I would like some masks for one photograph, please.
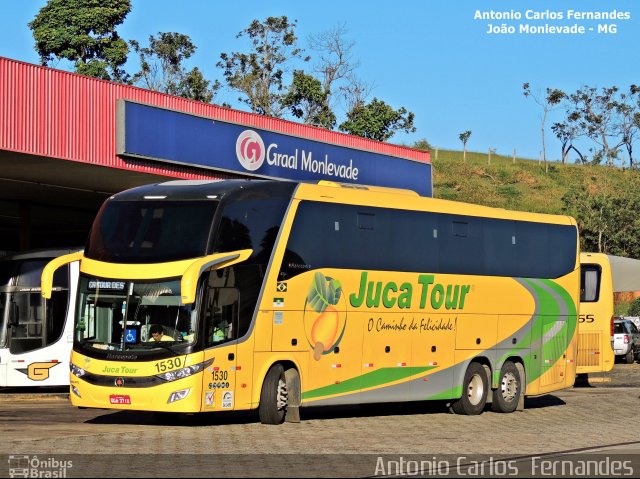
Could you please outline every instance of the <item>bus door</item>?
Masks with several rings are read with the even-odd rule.
[[[240,308],[240,292],[235,283],[234,268],[225,268],[211,271],[205,279],[202,310],[204,317],[203,329],[206,360],[213,358],[212,366],[203,374],[203,390],[204,394],[202,406],[203,411],[212,410],[222,411],[235,409],[237,353],[237,344]]]
[[[15,284],[7,299],[7,315],[8,321],[7,340],[9,351],[7,359],[7,386],[41,386],[68,385],[69,378],[68,367],[71,345],[64,333],[68,313],[69,293],[69,267],[60,268],[54,277],[54,287],[51,299],[44,302],[40,292],[40,275],[48,260],[25,261],[20,264]]]

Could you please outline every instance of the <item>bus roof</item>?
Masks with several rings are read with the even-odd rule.
[[[575,220],[568,216],[516,211],[479,205],[420,196],[416,192],[409,190],[354,184],[349,184],[325,181],[315,182],[299,182],[272,180],[177,180],[137,187],[114,195],[110,199],[127,201],[140,200],[199,200],[208,199],[219,200],[229,194],[238,192],[271,194],[279,196],[293,196],[298,199],[355,204],[382,207],[465,215],[557,224],[576,225]]]

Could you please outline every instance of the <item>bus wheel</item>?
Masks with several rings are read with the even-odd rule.
[[[489,388],[487,374],[484,367],[480,363],[472,362],[469,366],[464,377],[462,397],[451,405],[451,409],[455,414],[470,415],[477,415],[483,412],[486,402]]]
[[[500,372],[500,379],[498,388],[493,391],[492,410],[495,412],[506,413],[510,413],[516,410],[522,390],[520,374],[515,364],[511,361],[507,361],[503,365]]]
[[[280,424],[284,421],[287,403],[288,398],[284,371],[284,367],[280,364],[276,364],[270,368],[265,378],[262,388],[259,407],[259,417],[262,424]]]

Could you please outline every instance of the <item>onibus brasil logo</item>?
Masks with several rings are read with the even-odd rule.
[[[329,277],[325,277],[321,272],[316,272],[309,290],[305,303],[304,322],[308,340],[314,352],[314,359],[318,361],[325,355],[329,354],[340,343],[346,327],[346,319],[344,313],[339,311],[336,307],[344,299],[340,282]]]
[[[248,171],[255,171],[261,167],[265,158],[265,147],[262,139],[254,130],[246,130],[238,136],[236,143],[236,155],[241,165]]]

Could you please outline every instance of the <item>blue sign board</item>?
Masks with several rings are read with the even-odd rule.
[[[347,147],[226,122],[128,101],[120,100],[118,104],[117,151],[119,155],[208,168],[264,178],[281,178],[293,180],[327,180],[339,182],[411,189],[424,196],[432,196],[431,164]]]

